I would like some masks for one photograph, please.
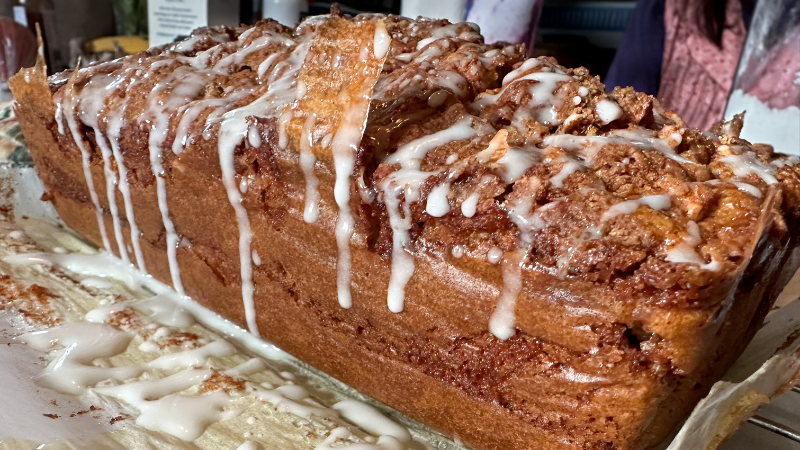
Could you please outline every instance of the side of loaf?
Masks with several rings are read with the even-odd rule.
[[[609,91],[584,69],[565,69],[550,58],[525,59],[521,46],[485,43],[473,24],[372,15],[350,18],[332,15],[309,18],[294,31],[267,19],[252,27],[199,29],[183,42],[47,79],[41,63],[11,79],[19,120],[49,198],[68,226],[103,248],[323,371],[413,417],[480,449],[642,449],[661,444],[739,355],[800,263],[797,226],[800,215],[800,161],[738,138],[742,117],[705,132],[691,129],[653,98],[628,88]]]

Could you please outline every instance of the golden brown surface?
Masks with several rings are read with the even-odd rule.
[[[334,182],[336,172],[323,137],[340,126],[340,116],[352,102],[338,93],[371,83],[368,73],[381,61],[369,54],[361,67],[354,49],[372,47],[376,21],[366,18],[306,22],[297,35],[315,36],[298,77],[309,87],[287,125],[276,117],[250,117],[261,145],[245,139],[234,154],[237,179],[250,182],[243,197],[260,262],[253,271],[258,326],[262,335],[290,353],[385,403],[470,444],[483,449],[639,449],[662,441],[739,355],[799,262],[796,247],[800,189],[798,163],[738,139],[737,120],[709,135],[688,129],[653,98],[623,88],[606,95],[600,82],[581,69],[564,69],[547,58],[518,71],[516,81],[500,91],[500,80],[523,60],[519,47],[486,46],[468,24],[452,26],[452,35],[416,48],[446,23],[439,21],[414,22],[391,17],[384,20],[393,41],[375,89],[351,184],[350,205],[356,216],[352,242],[352,309],[340,308],[337,297]],[[98,119],[120,110],[125,116],[118,143],[125,160],[147,271],[164,282],[171,282],[166,240],[148,149],[153,93],[168,102],[171,94],[153,89],[177,68],[156,61],[183,66],[178,55],[159,49],[75,74],[65,86],[35,70],[12,81],[20,121],[40,175],[57,210],[68,225],[97,244],[102,242],[77,148],[69,132],[58,131],[55,102],[62,104],[88,82],[108,74],[122,86],[101,104]],[[220,171],[218,122],[205,122],[214,109],[205,108],[191,124],[183,152],[170,152],[181,115],[172,111],[162,149],[169,214],[181,239],[177,259],[186,293],[204,305],[244,326],[239,265],[239,230]],[[422,170],[440,173],[422,182],[418,201],[409,203],[412,241],[406,248],[417,265],[406,290],[404,312],[393,314],[386,305],[393,235],[380,183],[401,167],[386,160],[398,147],[451,126],[472,116],[473,128],[490,131],[432,148],[421,162]],[[504,284],[500,266],[486,261],[489,250],[515,251],[522,232],[509,213],[527,198],[545,226],[535,230],[522,272],[522,289],[516,304],[516,334],[506,341],[495,338],[487,326]],[[208,76],[206,88],[185,102],[221,98],[229,87],[247,94],[234,102],[246,106],[270,87],[254,73],[262,60],[286,46],[271,43],[240,60],[228,74]],[[312,137],[321,196],[320,219],[311,225],[303,221],[305,179],[297,161],[303,125],[311,112],[322,122]],[[548,135],[602,136],[626,129],[644,130],[671,147],[669,152],[627,142],[610,142],[596,148],[548,145]],[[112,251],[117,253],[97,135],[85,125],[81,130]],[[546,121],[531,104],[536,80],[519,78],[541,72],[562,72],[572,78],[554,85],[559,101]],[[664,259],[670,249],[690,234],[690,221],[699,229],[698,251],[705,264],[717,263],[716,271]],[[537,150],[536,160],[514,182],[507,181],[496,163],[510,147]],[[656,194],[672,196],[668,209],[641,208],[603,221],[611,205]],[[426,199],[434,187],[452,174],[451,212],[436,218],[426,212]],[[774,184],[753,172],[740,176],[723,159],[734,151],[774,169]],[[213,37],[239,38],[245,29],[210,31],[188,54],[219,44]],[[263,32],[291,36],[291,31],[265,20],[244,41],[252,42]],[[619,104],[621,116],[606,124],[597,107],[609,99]],[[459,213],[461,204],[474,191],[482,194],[472,218]],[[561,187],[552,181],[570,160],[581,161],[581,168],[565,178]],[[239,48],[236,40],[220,44],[210,57],[215,62]],[[500,150],[483,163],[477,157],[497,135]],[[131,246],[129,225],[120,206],[120,217],[126,246]],[[455,87],[439,78],[447,71],[465,79]],[[348,73],[335,66],[336,50],[347,62]],[[599,235],[585,240],[582,232],[597,226]],[[745,182],[761,195],[736,185]],[[285,131],[289,146],[279,145]],[[116,205],[125,203],[117,189]],[[458,246],[465,257],[452,256]]]

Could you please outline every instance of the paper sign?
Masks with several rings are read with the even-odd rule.
[[[24,6],[13,6],[13,14],[14,20],[22,25],[27,27],[28,25],[26,10]]]
[[[208,2],[204,0],[148,0],[148,15],[149,43],[151,47],[173,42],[177,37],[189,35],[194,29],[208,25]]]

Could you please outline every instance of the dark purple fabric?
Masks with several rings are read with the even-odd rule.
[[[638,91],[654,95],[658,93],[660,82],[665,33],[664,16],[664,0],[638,0],[629,20],[624,37],[617,50],[616,54],[605,78],[606,89],[610,91],[616,86],[626,87],[631,86]]]

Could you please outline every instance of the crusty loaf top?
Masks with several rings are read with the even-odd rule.
[[[694,307],[703,288],[727,280],[745,261],[762,232],[790,237],[800,216],[800,161],[739,138],[743,116],[704,132],[688,128],[674,112],[665,110],[655,98],[624,87],[610,91],[584,68],[566,69],[550,58],[525,59],[523,46],[485,43],[474,24],[364,14],[348,20],[329,15],[308,19],[294,31],[267,19],[252,27],[199,29],[183,42],[49,78],[57,108],[58,137],[69,148],[84,133],[92,144],[81,150],[84,156],[119,154],[128,183],[158,184],[184,152],[194,151],[209,140],[219,146],[221,176],[239,220],[243,293],[247,303],[250,258],[247,216],[240,194],[252,180],[242,177],[234,158],[251,147],[277,158],[291,152],[302,170],[305,221],[318,221],[320,189],[334,189],[338,211],[335,230],[340,250],[340,302],[348,307],[349,246],[352,235],[393,264],[388,299],[393,312],[403,309],[403,287],[414,272],[414,254],[426,252],[448,258],[469,257],[503,265],[505,288],[490,328],[501,339],[513,335],[513,308],[522,269],[548,273],[555,277],[600,283],[624,291],[653,292],[653,302],[670,307]],[[162,210],[170,249],[178,243],[165,201]],[[336,186],[318,180],[319,163],[336,172]],[[359,97],[369,96],[366,124],[359,117]],[[280,177],[278,169],[261,167],[267,177]]]

